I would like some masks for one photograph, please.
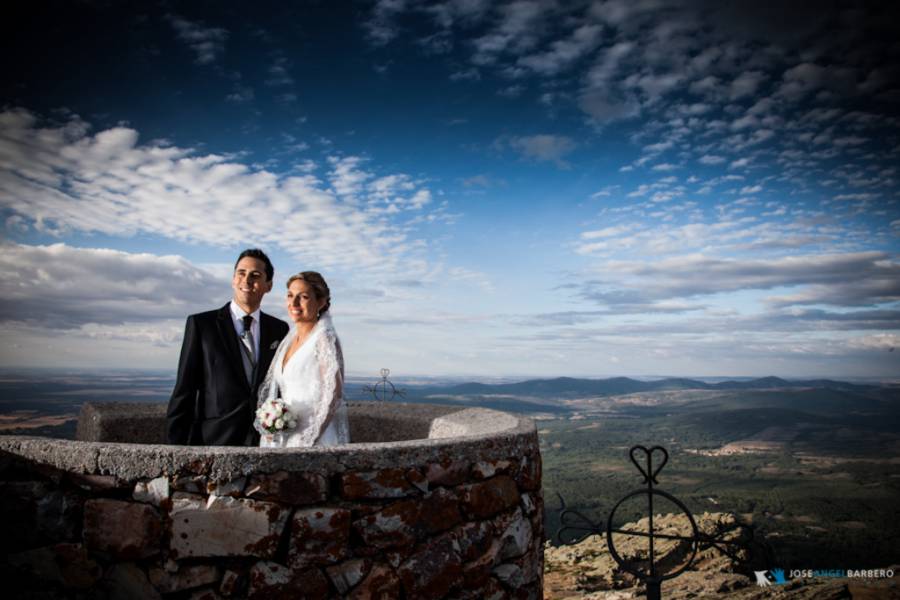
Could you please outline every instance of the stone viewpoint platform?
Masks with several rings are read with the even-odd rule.
[[[541,598],[544,532],[540,458],[536,428],[529,419],[488,409],[395,403],[349,403],[352,444],[328,448],[286,449],[168,446],[163,442],[165,405],[110,403],[85,404],[78,422],[78,441],[20,436],[0,436],[0,518],[3,522],[4,582],[18,582],[44,597],[171,598]]]

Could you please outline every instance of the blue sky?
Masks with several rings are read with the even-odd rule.
[[[320,270],[332,286],[334,316],[352,374],[367,375],[389,366],[395,376],[610,376],[615,375],[896,377],[900,370],[900,207],[900,52],[897,9],[877,4],[837,8],[709,2],[580,2],[459,0],[427,3],[386,0],[352,3],[187,2],[133,3],[31,3],[3,23],[4,54],[17,59],[4,69],[0,121],[0,205],[4,268],[0,366],[175,368],[185,316],[226,303],[234,258],[246,246],[262,246],[276,263],[276,283],[262,307],[283,319],[284,279],[299,270]]]

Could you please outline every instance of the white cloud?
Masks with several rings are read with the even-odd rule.
[[[784,288],[799,288],[795,294],[768,298],[767,303],[778,306],[813,304],[840,306],[863,306],[900,300],[900,265],[884,262],[888,255],[880,252],[856,253],[792,256],[773,259],[728,259],[696,254],[661,259],[653,262],[623,261],[605,261],[601,270],[608,279],[617,282],[614,286],[585,285],[581,292],[586,298],[605,303],[615,303],[617,299],[630,302],[634,296],[648,300],[683,299],[739,291]]]
[[[277,246],[297,258],[327,266],[352,265],[356,270],[397,268],[397,263],[417,253],[400,216],[393,217],[368,208],[381,201],[385,179],[361,168],[363,160],[354,156],[330,159],[330,189],[310,174],[280,176],[263,169],[253,169],[225,155],[199,154],[190,149],[151,143],[139,144],[137,131],[121,126],[89,135],[86,124],[75,118],[60,127],[40,127],[32,114],[21,110],[0,113],[0,155],[6,168],[0,174],[0,206],[43,234],[58,235],[71,231],[121,236],[147,233],[175,240],[232,248],[246,245]],[[430,201],[430,192],[398,173],[393,181],[404,183],[392,189],[390,203],[401,213],[420,210]]]
[[[372,15],[365,25],[369,40],[376,45],[385,45],[399,35],[399,29],[395,22],[395,18],[407,8],[407,0],[377,0],[372,10]]]
[[[570,137],[547,134],[538,134],[540,135],[513,137],[503,140],[512,149],[520,153],[527,158],[540,161],[552,162],[561,168],[567,168],[568,166],[563,157],[572,152],[576,147],[575,143]]]
[[[175,318],[223,304],[231,295],[228,279],[218,277],[193,265],[180,256],[157,256],[145,253],[136,254],[101,248],[77,248],[61,243],[45,246],[5,243],[0,246],[0,264],[7,275],[0,283],[0,294],[3,298],[3,311],[0,320],[24,322],[48,328],[71,329],[87,325],[112,326],[130,322],[143,322]]]
[[[767,80],[768,76],[761,71],[746,71],[733,80],[730,86],[729,96],[731,100],[736,100],[756,94],[761,84]]]
[[[192,22],[177,15],[170,14],[166,17],[175,30],[179,39],[187,44],[195,53],[195,63],[203,65],[210,64],[216,61],[224,51],[224,46],[229,35],[228,31],[222,28],[206,27],[202,23]]]
[[[518,64],[526,67],[537,73],[547,76],[555,75],[589,52],[599,43],[602,29],[599,25],[589,24],[578,27],[569,38],[553,42],[548,50],[519,58]]]
[[[702,156],[698,160],[701,164],[710,165],[716,165],[721,164],[727,161],[727,159],[721,156],[715,155],[711,155],[707,154]]]

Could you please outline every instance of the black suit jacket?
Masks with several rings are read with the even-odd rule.
[[[220,309],[192,315],[187,318],[176,383],[167,410],[167,435],[169,444],[212,445],[258,445],[259,436],[252,426],[257,403],[256,393],[267,372],[279,342],[290,330],[286,322],[260,312],[259,359],[252,386],[248,383],[242,362],[240,342],[233,323],[229,303]]]

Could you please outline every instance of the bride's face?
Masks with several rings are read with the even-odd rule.
[[[290,285],[287,292],[286,300],[288,315],[295,323],[306,322],[317,322],[319,310],[325,305],[324,300],[318,300],[313,289],[306,281],[300,280],[294,280]]]

